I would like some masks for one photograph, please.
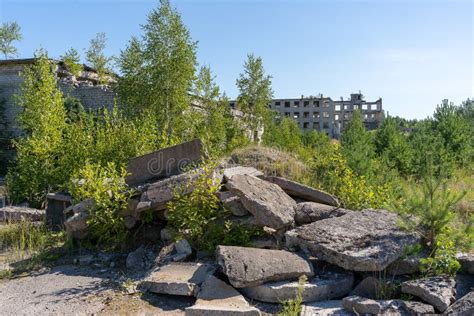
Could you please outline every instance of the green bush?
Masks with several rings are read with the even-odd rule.
[[[297,294],[295,298],[291,300],[288,300],[282,303],[282,310],[277,314],[280,316],[299,316],[301,312],[302,308],[303,299],[302,295],[307,278],[304,274],[299,279],[298,283]]]
[[[91,210],[90,217],[87,223],[90,229],[92,238],[102,244],[109,246],[116,246],[121,244],[125,239],[127,235],[127,230],[124,224],[120,211],[126,208],[131,192],[125,182],[126,171],[124,167],[117,168],[115,164],[110,162],[105,165],[95,164],[87,162],[83,168],[74,174],[69,186],[69,190],[75,203],[90,198],[95,199],[95,208]]]
[[[428,275],[441,275],[445,274],[450,275],[455,275],[457,271],[462,267],[456,257],[457,250],[456,249],[455,244],[449,237],[449,229],[445,229],[444,233],[438,236],[436,241],[434,247],[433,251],[428,258],[421,259],[420,263],[420,267],[422,272]]]

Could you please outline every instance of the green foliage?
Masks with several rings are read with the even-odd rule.
[[[66,110],[67,120],[66,118],[67,123],[74,123],[80,120],[84,115],[84,108],[80,100],[76,98],[69,96],[64,99],[64,105]]]
[[[45,194],[54,188],[56,184],[61,183],[61,171],[58,167],[57,158],[60,153],[63,134],[66,127],[65,119],[66,115],[61,91],[57,88],[53,67],[44,51],[39,51],[36,56],[37,62],[33,65],[25,68],[22,74],[23,83],[20,89],[20,94],[14,99],[21,110],[18,117],[21,126],[27,134],[14,143],[17,150],[17,158],[15,167],[9,170],[7,177],[7,185],[12,198],[17,201],[25,197],[35,206],[40,205],[44,198]]]
[[[370,133],[366,129],[363,123],[361,114],[359,110],[355,110],[341,137],[341,148],[343,156],[346,158],[348,166],[359,175],[371,177],[373,173],[373,167],[374,149]]]
[[[117,168],[115,164],[110,162],[105,165],[95,164],[87,162],[84,167],[74,175],[68,188],[73,198],[74,202],[78,202],[90,198],[94,199],[95,203],[94,209],[90,211],[90,217],[87,223],[91,231],[92,238],[98,241],[98,244],[110,246],[115,246],[119,245],[125,240],[127,233],[126,227],[124,226],[123,219],[119,212],[126,208],[131,192],[128,188],[125,182],[126,171],[125,167]]]
[[[17,48],[11,44],[15,41],[20,41],[22,38],[21,29],[19,25],[15,22],[7,22],[2,24],[0,28],[0,53],[3,53],[5,60],[12,56],[14,57],[18,55]]]
[[[460,263],[456,258],[457,251],[454,243],[449,237],[449,229],[446,229],[442,234],[438,236],[432,254],[427,258],[421,259],[420,264],[420,268],[423,273],[427,275],[443,275],[445,274],[454,276],[461,267]]]
[[[110,63],[113,58],[105,55],[104,51],[106,46],[107,39],[105,33],[101,32],[96,34],[96,37],[90,40],[90,46],[86,53],[86,59],[90,66],[95,69],[98,75],[100,83],[107,83],[106,76],[110,72]]]
[[[295,298],[291,300],[286,301],[282,303],[282,310],[277,314],[280,316],[299,316],[301,312],[302,308],[303,299],[302,294],[304,290],[305,283],[307,282],[307,278],[305,275],[301,275],[299,279],[299,284],[297,290],[297,294]]]
[[[381,207],[390,200],[389,188],[385,185],[379,185],[373,186],[367,183],[365,177],[357,175],[348,165],[338,144],[333,144],[331,153],[322,155],[315,155],[311,164],[314,177],[314,184],[324,190],[338,197],[343,206],[347,208],[357,209],[370,208],[377,208]]]
[[[440,234],[449,227],[450,223],[457,217],[453,207],[460,201],[466,192],[459,194],[452,192],[448,189],[446,180],[441,179],[429,174],[423,178],[421,184],[414,184],[409,193],[405,193],[405,198],[395,207],[404,217],[404,222],[407,228],[413,229],[417,231],[422,235],[425,245],[431,248],[435,247],[435,242]],[[421,185],[421,192],[419,189]]]
[[[175,239],[187,239],[194,248],[213,251],[217,245],[239,245],[244,246],[249,245],[251,238],[260,234],[260,229],[245,226],[227,221],[224,219],[230,213],[224,209],[222,204],[216,194],[219,190],[221,185],[212,177],[215,170],[214,166],[208,164],[197,170],[198,176],[195,181],[191,181],[188,185],[193,187],[193,191],[187,195],[188,190],[185,188],[175,193],[175,197],[168,205],[168,223],[175,230]]]
[[[206,165],[202,171],[195,172],[202,172],[195,181],[188,183],[194,189],[190,194],[186,194],[188,188],[184,188],[182,192],[176,192],[174,200],[168,204],[168,216],[169,224],[176,230],[178,239],[187,239],[193,246],[197,246],[202,241],[200,240],[206,231],[210,223],[215,220],[222,207],[216,193],[220,188],[220,184],[215,182],[212,176],[214,169]]]
[[[256,57],[252,54],[249,54],[245,63],[244,64],[244,72],[240,74],[236,82],[236,84],[239,90],[239,95],[237,99],[237,107],[245,113],[244,118],[243,116],[247,128],[251,133],[253,141],[258,141],[257,137],[259,128],[265,127],[270,123],[272,118],[269,111],[268,106],[273,96],[273,92],[271,86],[271,76],[265,74],[265,71],[263,67],[263,62],[260,57]]]
[[[132,38],[127,47],[120,55],[119,64],[122,74],[118,82],[118,92],[122,100],[128,108],[129,115],[147,110],[157,117],[157,124],[164,139],[169,146],[182,140],[182,136],[188,127],[190,101],[188,95],[193,83],[196,61],[196,42],[192,41],[189,31],[184,25],[178,12],[171,7],[168,0],[161,0],[159,8],[155,9],[149,14],[147,23],[141,27],[144,33],[141,38]]]
[[[63,61],[63,62],[66,68],[70,71],[72,75],[76,76],[76,77],[80,75],[83,70],[83,66],[80,63],[80,57],[79,53],[76,49],[72,48],[71,48],[67,51],[66,51],[64,55],[59,58]]]

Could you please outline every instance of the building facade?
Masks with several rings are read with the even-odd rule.
[[[364,124],[368,130],[372,130],[378,127],[382,121],[384,116],[382,106],[382,98],[372,102],[366,101],[361,93],[351,94],[349,99],[345,100],[342,98],[336,101],[321,95],[314,97],[302,97],[298,99],[273,99],[269,106],[269,108],[278,113],[282,117],[294,118],[303,131],[314,130],[324,132],[332,138],[338,139],[347,124],[352,117],[355,110],[360,110]],[[235,107],[236,103],[232,100],[231,107]]]

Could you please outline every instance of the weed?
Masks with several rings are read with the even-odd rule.
[[[283,316],[299,316],[301,312],[303,299],[302,295],[307,278],[304,274],[299,279],[296,297],[294,299],[288,300],[282,303],[282,309],[278,314],[278,315]]]

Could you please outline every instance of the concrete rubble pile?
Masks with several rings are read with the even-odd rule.
[[[406,255],[407,249],[419,243],[420,236],[400,228],[398,215],[384,210],[369,209],[357,211],[340,208],[337,198],[319,190],[283,178],[268,176],[253,168],[240,166],[221,166],[214,172],[213,181],[222,185],[217,195],[232,218],[263,229],[268,235],[254,240],[251,247],[219,245],[214,254],[203,254],[185,241],[171,242],[168,226],[162,229],[161,236],[164,247],[151,264],[147,264],[148,253],[142,247],[129,254],[126,265],[130,270],[146,272],[139,283],[140,290],[158,294],[195,297],[196,303],[184,311],[188,315],[261,315],[260,304],[278,304],[295,298],[300,290],[303,303],[301,315],[350,315],[373,314],[410,315],[431,314],[474,315],[474,294],[468,285],[467,290],[457,291],[459,284],[473,278],[474,254],[463,254],[459,257],[464,269],[455,277],[422,277],[418,268],[419,260],[428,254]],[[172,174],[157,180],[148,177],[141,183],[138,177],[132,179],[138,191],[123,214],[128,228],[136,227],[144,211],[154,211],[166,224],[168,202],[172,200],[177,189],[189,194],[193,189],[192,183],[201,175],[200,171],[191,171]],[[64,210],[68,217],[65,223],[66,230],[77,239],[87,236],[87,210],[94,207],[94,203],[86,200]],[[306,276],[307,280],[302,286],[298,281],[301,276]]]

